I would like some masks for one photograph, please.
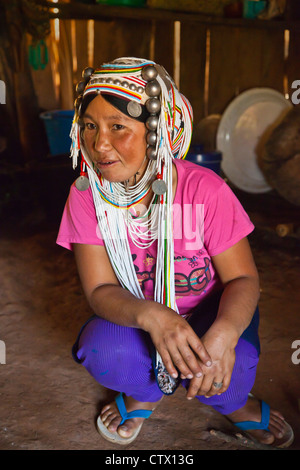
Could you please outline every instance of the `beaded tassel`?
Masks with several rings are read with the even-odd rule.
[[[75,112],[71,129],[70,133],[70,137],[72,141],[70,149],[70,158],[72,158],[72,165],[73,169],[76,169],[78,162],[78,158],[80,150],[80,138],[78,121],[78,117],[77,112]]]

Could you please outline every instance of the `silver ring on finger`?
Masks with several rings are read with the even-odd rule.
[[[213,382],[213,386],[218,389],[221,389],[223,385],[223,382]]]

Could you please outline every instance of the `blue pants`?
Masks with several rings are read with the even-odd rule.
[[[153,345],[149,334],[139,329],[117,325],[94,315],[83,326],[73,347],[73,356],[76,361],[84,366],[87,370],[102,386],[125,394],[143,402],[157,402],[163,395],[156,382],[152,362]],[[242,335],[235,349],[236,358],[230,385],[226,392],[209,398],[202,396],[197,396],[201,403],[210,405],[222,414],[229,414],[245,405],[248,395],[254,384],[259,355],[258,324],[258,309],[256,309],[252,322]],[[212,323],[217,313],[219,298],[214,298],[203,304],[193,315],[189,322],[200,338]],[[182,385],[188,389],[189,380],[182,380]]]

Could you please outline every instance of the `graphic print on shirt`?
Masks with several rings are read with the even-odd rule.
[[[152,266],[151,270],[140,271],[138,266],[134,263],[134,267],[137,275],[138,281],[142,290],[143,291],[144,291],[146,282],[151,281],[154,290],[155,267],[155,262],[154,258],[150,255],[147,254],[146,258],[144,260],[144,264],[147,266]],[[136,260],[137,256],[136,254],[132,254],[133,263]]]
[[[210,264],[210,260],[208,257],[200,258],[197,255],[202,253],[198,253],[196,255],[190,258],[184,257],[175,257],[175,294],[180,296],[197,295],[201,294],[207,287],[211,279]],[[152,285],[150,290],[154,289],[155,269],[156,265],[155,260],[151,255],[147,254],[145,259],[143,261],[146,267],[151,267],[151,269],[140,270],[138,265],[135,262],[138,255],[134,254],[132,256],[137,277],[143,291],[146,287],[147,282],[147,291],[150,288],[148,282],[150,281]],[[179,262],[185,261],[184,272],[179,272],[176,265]],[[187,269],[194,268],[188,273]]]
[[[175,293],[179,295],[198,295],[205,290],[208,284],[211,279],[211,274],[209,269],[210,265],[210,261],[209,258],[203,258],[204,265],[198,266],[199,262],[195,262],[195,257],[192,258],[193,261],[188,264],[198,267],[194,268],[187,277],[187,274],[175,272]]]

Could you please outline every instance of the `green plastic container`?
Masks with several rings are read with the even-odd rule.
[[[111,5],[122,6],[127,6],[140,7],[145,6],[146,2],[146,0],[96,0],[96,3],[101,4]]]
[[[267,3],[266,1],[262,1],[244,0],[243,11],[243,16],[244,18],[253,19],[257,17],[261,11],[263,11],[266,7]]]

